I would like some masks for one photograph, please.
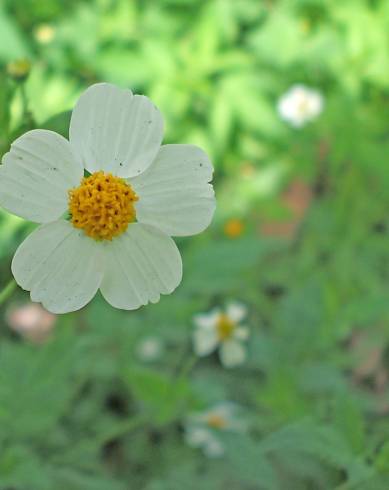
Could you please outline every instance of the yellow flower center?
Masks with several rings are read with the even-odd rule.
[[[134,204],[138,199],[138,197],[130,186],[124,179],[100,171],[82,179],[80,186],[69,191],[69,209],[71,216],[71,222],[75,228],[83,229],[86,235],[96,240],[110,240],[126,231],[128,224],[134,221],[136,217],[136,213]]]
[[[217,321],[216,327],[219,340],[222,341],[230,337],[231,337],[232,334],[235,328],[235,323],[225,314],[220,314],[220,315]]]
[[[230,238],[236,238],[243,234],[244,228],[244,224],[238,219],[229,219],[224,226],[224,233]]]
[[[227,423],[225,419],[221,416],[217,414],[212,414],[208,416],[207,423],[209,427],[217,429],[222,429],[226,427]]]
[[[300,116],[305,116],[309,111],[310,104],[308,99],[306,98],[300,99],[297,105],[297,110]]]

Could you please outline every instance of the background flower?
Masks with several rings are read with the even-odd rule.
[[[146,337],[139,342],[136,349],[136,352],[139,358],[140,359],[145,362],[152,362],[157,360],[161,358],[164,350],[164,345],[158,337]]]
[[[242,432],[246,429],[246,425],[242,419],[238,417],[239,409],[236,405],[230,402],[225,402],[217,405],[206,411],[190,415],[187,419],[185,426],[185,439],[188,444],[195,448],[201,448],[206,456],[212,458],[217,458],[222,456],[225,451],[222,441],[218,435],[221,432]]]
[[[278,111],[282,119],[286,121],[296,128],[302,127],[308,122],[317,118],[322,111],[324,102],[321,94],[317,91],[304,86],[305,85],[294,85],[278,100]]]
[[[240,323],[247,316],[247,308],[243,305],[237,302],[228,304],[224,312],[218,309],[214,309],[207,314],[199,314],[194,317],[195,331],[193,335],[194,348],[195,352],[198,356],[204,356],[209,354],[218,349],[221,362],[225,367],[231,368],[241,364],[245,361],[246,355],[245,342],[248,338],[249,334],[248,328]]]

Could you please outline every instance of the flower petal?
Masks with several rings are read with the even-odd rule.
[[[246,341],[249,337],[250,335],[250,331],[248,327],[246,326],[241,325],[234,330],[233,334],[235,338],[242,341]]]
[[[245,361],[246,355],[246,351],[240,342],[231,339],[223,342],[220,348],[219,353],[221,362],[224,367],[231,368],[237,366],[241,364]]]
[[[215,208],[215,200],[213,188],[208,182],[212,179],[213,167],[207,155],[198,147],[191,145],[165,145],[160,150],[156,158],[150,168],[140,176],[132,179],[130,183],[139,197],[136,207],[138,221],[155,226],[169,235],[176,236],[184,236],[191,235],[201,232],[210,224]]]
[[[193,336],[194,352],[195,350],[196,355],[201,356],[205,356],[213,352],[218,344],[218,339],[216,329],[211,329],[199,328],[194,331]]]
[[[208,440],[204,445],[204,446],[203,450],[205,455],[210,458],[218,458],[222,456],[224,454],[225,450],[221,442],[214,436],[213,437],[208,439]]]
[[[204,427],[200,426],[187,426],[185,433],[185,439],[188,445],[195,448],[203,446],[208,443],[209,439],[213,437],[212,432]]]
[[[241,303],[236,302],[232,302],[227,305],[226,309],[226,313],[227,315],[233,322],[238,323],[242,321],[246,316],[248,310],[246,306]]]
[[[79,99],[73,111],[70,124],[69,136],[70,142],[85,168],[92,173],[99,170],[110,172],[121,177],[133,177],[143,172],[153,161],[161,145],[163,134],[163,122],[161,114],[147,97],[132,94],[131,90],[123,90],[111,84],[102,83],[93,85],[84,92]]]
[[[182,277],[182,263],[180,254],[173,240],[169,237],[153,227],[136,223],[132,223],[125,233],[111,242],[106,244],[106,273],[101,286],[101,291],[106,300],[113,306],[121,309],[132,310],[150,302],[154,303],[159,301],[160,294],[170,294],[179,284]]]
[[[18,247],[12,262],[12,272],[17,282],[23,289],[31,291],[31,300],[37,302],[41,302],[46,309],[54,313],[64,313],[80,309],[93,298],[100,284],[103,273],[103,263],[101,255],[102,250],[99,243],[89,238],[81,231],[73,227],[68,221],[60,220],[48,224],[42,225],[29,235],[25,241]]]
[[[24,134],[12,143],[10,151],[3,156],[3,163],[0,167],[0,205],[9,211],[30,221],[42,223],[49,222],[57,219],[63,214],[67,207],[69,189],[79,184],[83,173],[83,169],[74,156],[68,141],[57,133],[46,130],[33,130]]]
[[[218,320],[220,316],[220,309],[218,308],[214,308],[214,309],[207,313],[202,313],[194,315],[193,320],[194,323],[196,327],[206,329],[215,329]]]

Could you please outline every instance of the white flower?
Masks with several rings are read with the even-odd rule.
[[[215,309],[207,314],[199,314],[194,317],[194,321],[196,328],[193,337],[194,347],[195,353],[199,356],[204,356],[208,355],[218,348],[221,362],[224,366],[230,368],[241,364],[245,361],[246,355],[245,341],[248,339],[249,331],[247,327],[241,324],[241,322],[247,314],[247,310],[244,305],[237,303],[231,303],[227,305],[225,312]]]
[[[282,119],[288,122],[293,126],[297,128],[304,126],[308,122],[318,117],[318,116],[322,111],[324,103],[322,95],[317,91],[301,85],[294,85],[278,100],[278,111]]]
[[[161,294],[170,294],[182,280],[182,264],[180,254],[171,236],[185,236],[199,233],[209,225],[215,208],[214,192],[210,184],[213,168],[206,154],[193,145],[161,145],[163,134],[163,121],[160,113],[148,98],[104,83],[91,86],[79,99],[73,111],[70,124],[69,141],[54,132],[43,130],[29,131],[14,142],[0,167],[0,204],[9,211],[28,220],[42,224],[19,247],[12,261],[12,271],[18,284],[31,292],[31,301],[40,302],[51,312],[62,313],[78,310],[89,302],[99,289],[106,300],[114,307],[130,310],[159,300]],[[91,175],[83,179],[85,168]]]
[[[162,342],[156,337],[148,337],[140,341],[137,347],[136,351],[139,358],[143,361],[148,362],[152,362],[159,359],[163,352],[164,348]]]
[[[219,457],[224,454],[224,448],[218,433],[225,431],[238,432],[242,432],[246,429],[246,425],[238,416],[238,407],[234,404],[229,402],[225,402],[217,405],[209,410],[203,412],[190,415],[187,419],[185,426],[185,441],[192,447],[201,448],[205,455],[212,458]]]

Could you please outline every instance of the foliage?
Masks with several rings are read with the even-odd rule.
[[[389,282],[389,165],[389,95],[389,3],[384,0],[163,0],[3,1],[0,8],[0,155],[5,154],[13,138],[30,128],[43,127],[67,134],[71,106],[85,86],[101,79],[129,87],[152,98],[166,117],[166,141],[196,143],[209,152],[214,163],[218,210],[212,227],[199,237],[180,240],[185,269],[183,284],[172,296],[162,298],[160,303],[130,313],[113,310],[98,297],[81,312],[59,318],[53,336],[45,345],[32,345],[16,336],[6,326],[7,306],[2,309],[0,341],[0,490],[118,490],[137,487],[147,490],[215,489],[302,490],[386,490],[389,486],[388,406]],[[231,300],[239,300],[249,306],[249,358],[244,366],[227,372],[214,356],[194,362],[191,343],[192,315]],[[249,429],[243,434],[222,434],[225,456],[212,461],[185,443],[183,432],[186,415],[226,399],[243,406]],[[325,98],[324,112],[316,121],[299,130],[290,128],[277,114],[277,99],[295,82],[319,89]],[[32,225],[1,211],[0,283],[7,284],[11,255]],[[157,336],[166,347],[161,358],[147,365],[137,354],[137,344],[147,336]],[[27,80],[14,79],[6,64],[24,58],[32,63]],[[223,229],[230,217],[244,223],[244,234],[232,239]],[[21,291],[12,302],[28,299]]]

